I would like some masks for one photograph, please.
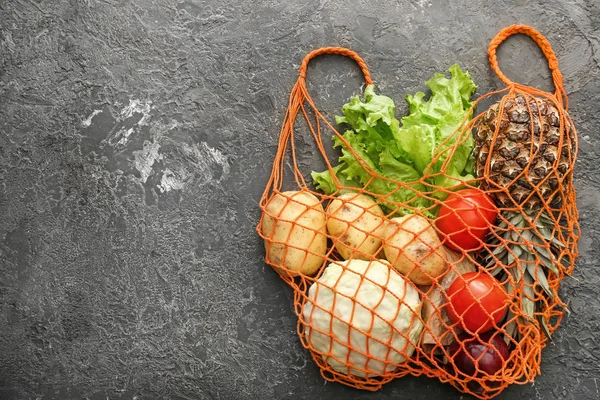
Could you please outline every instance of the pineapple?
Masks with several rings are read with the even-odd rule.
[[[496,275],[506,269],[523,289],[522,303],[524,311],[531,317],[526,323],[534,322],[537,312],[544,308],[545,298],[554,299],[555,294],[549,286],[547,279],[548,270],[558,274],[557,255],[564,246],[556,237],[557,214],[553,211],[563,201],[559,188],[560,184],[570,179],[571,167],[575,154],[574,145],[570,139],[575,134],[572,125],[565,119],[565,133],[561,143],[560,116],[555,104],[545,98],[518,94],[504,99],[504,104],[495,103],[476,123],[474,155],[477,175],[486,177],[481,186],[495,201],[502,213],[503,220],[495,229],[488,242],[491,250],[485,259],[485,264]],[[548,321],[537,315],[538,322],[549,338]],[[516,321],[512,320],[507,327],[509,334],[517,338]],[[507,292],[514,290],[507,279]],[[498,237],[511,244],[502,246]],[[507,220],[515,229],[508,229]],[[535,262],[536,258],[540,260],[540,268]]]

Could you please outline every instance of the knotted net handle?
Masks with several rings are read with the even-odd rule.
[[[302,188],[307,186],[297,166],[295,149],[293,138],[294,123],[299,113],[302,112],[309,123],[309,128],[316,139],[320,136],[314,131],[320,131],[319,120],[321,120],[333,129],[317,109],[315,104],[308,92],[306,85],[306,76],[309,62],[318,56],[327,54],[332,55],[339,55],[349,57],[357,63],[364,77],[365,83],[368,85],[373,83],[369,70],[364,60],[355,52],[349,49],[341,47],[324,47],[312,51],[305,56],[301,64],[299,71],[299,76],[291,92],[285,117],[280,131],[278,148],[273,165],[272,172],[261,201],[261,205],[266,203],[271,191],[281,189],[283,181],[284,158],[289,145],[291,148],[291,154],[293,163],[294,177],[298,186]],[[316,128],[308,121],[308,117],[306,113],[305,102],[317,117],[317,123]],[[320,151],[324,154],[325,150],[322,147],[322,143],[316,141]]]
[[[527,25],[521,25],[515,24],[501,30],[492,40],[488,48],[489,61],[492,69],[503,83],[509,86],[515,86],[516,84],[503,74],[499,67],[496,53],[499,46],[509,37],[516,34],[523,34],[530,37],[541,49],[548,62],[555,88],[555,97],[562,105],[564,100],[565,110],[567,107],[567,97],[564,88],[563,77],[560,71],[557,58],[548,40],[538,31],[532,27]]]
[[[363,59],[355,52],[349,49],[341,47],[325,47],[314,50],[306,55],[300,67],[300,71],[299,80],[305,80],[308,64],[312,59],[324,54],[339,55],[345,56],[350,58],[356,62],[360,68],[364,76],[365,82],[368,85],[373,83],[367,66]]]

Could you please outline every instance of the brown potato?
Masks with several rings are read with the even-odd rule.
[[[307,192],[293,191],[288,191],[272,196],[265,208],[262,218],[262,233],[265,239],[266,259],[267,263],[279,268],[308,275],[312,275],[316,273],[323,263],[327,252],[326,223],[325,213],[321,204],[317,197]]]
[[[388,222],[385,234],[384,251],[386,258],[398,271],[419,285],[430,285],[434,279],[445,273],[448,267],[445,258],[445,250],[440,241],[437,233],[426,218],[418,215],[407,215],[402,217],[392,219]]]
[[[376,202],[366,195],[355,193],[345,193],[333,200],[327,208],[327,231],[334,239],[335,246],[339,254],[346,260],[351,258],[368,260],[371,255],[376,254],[381,248],[385,227],[384,213]]]

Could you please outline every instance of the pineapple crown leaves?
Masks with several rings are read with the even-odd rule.
[[[561,264],[569,260],[562,257],[562,253],[566,246],[558,239],[560,232],[555,221],[544,212],[539,212],[534,216],[526,212],[518,213],[504,213],[500,217],[500,222],[490,233],[488,240],[488,253],[484,260],[487,269],[495,267],[492,271],[492,275],[496,275],[500,272],[516,263],[520,264],[523,269],[532,264],[538,259],[543,266],[558,276],[560,269],[556,266],[567,267]],[[556,227],[551,230],[551,226]]]
[[[566,247],[558,238],[560,231],[554,218],[541,209],[526,212],[504,213],[500,216],[500,221],[490,235],[488,239],[488,254],[484,258],[484,265],[495,276],[501,273],[506,276],[505,285],[508,294],[515,292],[515,297],[521,301],[521,306],[526,317],[515,317],[511,312],[507,316],[507,328],[511,337],[518,338],[521,334],[517,329],[517,319],[527,324],[537,324],[551,341],[549,322],[543,311],[556,304],[562,306],[557,292],[549,282],[549,277],[556,280],[559,275],[559,265],[563,271],[560,254]]]

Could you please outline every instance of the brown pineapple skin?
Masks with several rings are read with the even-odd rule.
[[[545,98],[518,94],[515,96],[507,95],[499,102],[491,106],[476,123],[474,134],[475,143],[474,152],[476,173],[478,177],[485,177],[481,184],[481,189],[488,191],[499,207],[506,208],[522,207],[529,209],[543,207],[543,202],[560,201],[559,186],[571,173],[575,154],[574,143],[567,138],[574,138],[575,133],[569,121],[565,119],[565,129],[568,133],[564,138],[561,147],[560,115],[556,105]],[[500,113],[501,102],[505,107]],[[490,172],[485,175],[486,167]]]

